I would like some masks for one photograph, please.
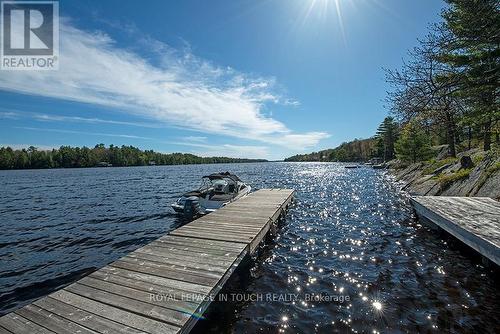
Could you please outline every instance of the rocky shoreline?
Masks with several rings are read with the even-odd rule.
[[[403,182],[403,189],[407,190],[411,195],[448,196],[470,196],[489,197],[500,201],[500,154],[496,151],[485,152],[481,150],[475,149],[463,152],[457,155],[457,158],[446,158],[446,147],[442,147],[438,149],[437,158],[430,161],[411,164],[403,164],[398,161],[392,161],[388,163],[388,168],[398,181]]]

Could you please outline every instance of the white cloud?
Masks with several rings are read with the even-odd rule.
[[[183,140],[191,142],[203,142],[207,141],[208,138],[204,136],[186,136],[181,138]]]
[[[0,118],[9,119],[18,119],[27,118],[39,121],[58,122],[65,122],[86,123],[93,124],[98,123],[120,125],[132,126],[136,127],[155,128],[160,128],[165,127],[165,125],[149,122],[150,123],[142,122],[134,122],[113,120],[97,118],[91,118],[75,116],[52,115],[40,113],[28,112],[11,111],[1,112],[0,110]]]
[[[149,42],[162,57],[156,66],[137,54],[117,47],[115,42],[107,35],[99,32],[90,33],[76,28],[62,20],[60,36],[61,40],[60,69],[56,71],[6,71],[0,74],[0,89],[106,106],[165,124],[174,125],[207,133],[225,135],[279,145],[295,149],[301,149],[315,145],[322,139],[329,136],[323,132],[294,133],[281,122],[263,114],[263,107],[270,103],[282,103],[288,105],[295,105],[299,102],[284,98],[272,91],[275,84],[273,79],[253,78],[230,69],[217,67],[204,60],[197,58],[188,52],[180,52],[158,41]],[[73,117],[72,121],[90,121],[83,118],[77,119]],[[96,118],[94,122],[104,121]]]
[[[265,146],[241,145],[225,144],[221,144],[211,145],[202,143],[194,142],[184,142],[167,142],[168,144],[189,146],[199,149],[191,150],[190,154],[191,153],[200,156],[207,157],[220,156],[238,158],[245,158],[266,159],[270,159],[269,148]]]
[[[153,140],[153,138],[140,136],[124,134],[119,134],[107,133],[95,132],[79,131],[73,130],[55,129],[47,128],[27,127],[13,127],[19,129],[35,131],[50,132],[56,133],[73,134],[84,135],[101,136],[112,137],[132,139]]]
[[[268,147],[263,146],[241,145],[224,144],[218,145],[197,144],[193,143],[184,143],[178,142],[172,144],[192,146],[202,149],[200,150],[193,150],[190,152],[198,156],[207,157],[222,156],[226,157],[239,158],[249,158],[268,159],[270,158]]]
[[[7,119],[16,119],[18,118],[18,114],[14,112],[0,112],[0,118]]]
[[[204,150],[200,151],[192,151],[193,154],[206,157],[221,156],[227,157],[240,158],[269,159],[269,152],[267,147],[261,146],[238,145],[224,144],[210,147],[206,146]]]

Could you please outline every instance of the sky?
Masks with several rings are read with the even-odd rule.
[[[439,14],[444,4],[441,0],[259,0],[110,1],[63,0],[59,2],[60,20],[60,42],[59,71],[0,71],[0,146],[52,148],[64,145],[92,147],[99,143],[134,146],[166,153],[183,152],[206,156],[227,156],[277,160],[296,154],[331,148],[355,138],[370,138],[387,113],[384,100],[388,87],[384,80],[384,68],[399,68],[406,54],[428,30],[429,24],[440,21]]]

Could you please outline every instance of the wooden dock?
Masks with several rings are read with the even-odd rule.
[[[271,227],[290,204],[294,191],[286,189],[261,189],[219,210],[183,226],[68,286],[0,318],[0,333],[30,334],[37,333],[107,333],[185,333],[189,332],[245,256],[254,252]]]
[[[434,196],[420,196],[418,197],[413,197],[411,201],[419,217],[431,222],[438,226],[497,265],[500,265],[500,203],[490,198],[474,197],[456,197]]]

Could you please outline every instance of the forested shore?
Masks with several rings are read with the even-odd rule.
[[[9,147],[0,147],[0,169],[35,169],[58,168],[76,168],[106,166],[124,167],[129,166],[164,165],[202,164],[225,163],[264,162],[267,160],[257,159],[247,159],[223,157],[200,157],[192,154],[180,153],[172,153],[168,154],[156,152],[149,150],[141,150],[132,146],[117,146],[111,145],[107,147],[103,144],[98,144],[94,148],[82,147],[61,146],[59,149],[45,150],[40,150],[32,146],[25,149],[13,149]]]
[[[402,67],[398,69],[386,69],[386,79],[391,88],[387,93],[386,104],[390,114],[379,127],[377,132],[372,138],[344,143],[337,148],[290,157],[285,161],[365,161],[375,157],[388,161],[396,158],[403,162],[412,163],[435,158],[435,151],[431,148],[440,145],[446,145],[448,158],[456,158],[458,153],[478,147],[485,152],[498,150],[500,143],[500,105],[499,101],[500,87],[500,9],[497,0],[446,0],[447,5],[441,13],[442,21],[431,26],[428,35],[418,42],[417,46],[408,52]]]

